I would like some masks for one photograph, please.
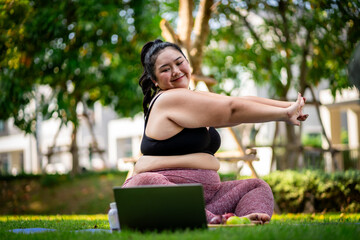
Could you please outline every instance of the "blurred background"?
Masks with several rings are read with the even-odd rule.
[[[51,210],[44,208],[44,196],[32,197],[30,192],[38,188],[55,186],[63,180],[69,184],[61,193],[70,187],[69,178],[87,175],[105,180],[104,185],[98,179],[83,185],[78,192],[95,197],[84,210],[74,207],[66,211],[70,213],[100,212],[90,207],[111,194],[111,185],[121,185],[140,153],[140,144],[143,131],[142,93],[137,81],[141,74],[140,51],[144,44],[157,38],[179,44],[189,59],[192,69],[192,88],[234,96],[252,95],[295,102],[297,92],[303,93],[307,103],[304,112],[310,115],[307,121],[296,127],[281,123],[245,124],[232,128],[219,129],[222,136],[222,144],[218,156],[221,161],[220,175],[235,173],[236,179],[242,176],[265,177],[278,171],[292,171],[313,170],[328,174],[339,172],[353,171],[350,178],[359,178],[360,110],[359,88],[360,50],[356,50],[360,38],[360,1],[342,0],[267,0],[233,0],[95,0],[1,0],[0,5],[0,169],[2,188],[2,199],[8,203],[2,213],[56,213],[58,206]],[[318,210],[313,198],[303,191],[303,205],[294,211],[303,211],[307,198],[312,204],[308,211]],[[69,193],[69,199],[59,201],[59,205],[76,198]],[[25,180],[19,185],[13,184],[21,175]],[[37,179],[42,181],[42,185],[30,185]],[[360,184],[352,187],[356,191],[360,192]],[[354,202],[348,199],[343,208]],[[14,196],[15,192],[25,192],[20,196]],[[96,186],[100,188],[91,190],[88,186]],[[360,211],[357,204],[352,211]],[[107,197],[104,206],[112,199]],[[358,194],[354,201],[359,204]],[[20,202],[28,201],[27,205]]]

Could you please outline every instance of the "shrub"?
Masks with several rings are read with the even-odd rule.
[[[299,172],[290,170],[274,172],[263,178],[269,184],[273,191],[275,200],[282,212],[316,212],[331,211],[354,212],[360,212],[360,171],[351,170],[343,172],[338,172],[330,174],[319,171],[308,170]]]
[[[321,134],[313,133],[309,134],[306,134],[302,136],[302,143],[304,146],[308,146],[321,148],[322,146],[322,141]]]

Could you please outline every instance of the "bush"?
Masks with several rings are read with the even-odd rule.
[[[114,201],[113,190],[113,186],[121,186],[125,179],[127,172],[111,171],[103,172],[87,172],[76,176],[72,176],[68,174],[61,175],[57,174],[53,175],[28,175],[0,177],[0,210],[0,215],[17,214],[90,214],[106,213],[109,207],[109,203]]]
[[[313,133],[311,134],[307,134],[303,135],[302,140],[302,145],[307,146],[316,147],[321,148],[322,146],[322,139],[321,134]]]
[[[351,170],[343,172],[328,174],[321,171],[316,171],[308,170],[300,172],[290,170],[274,172],[263,178],[270,186],[273,191],[275,200],[282,212],[322,212],[327,211],[356,212],[360,212],[360,171]]]

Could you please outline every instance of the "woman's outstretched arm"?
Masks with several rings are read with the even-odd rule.
[[[256,123],[274,121],[284,121],[290,124],[297,125],[301,125],[298,118],[302,116],[302,109],[305,103],[300,93],[298,96],[297,101],[287,107],[282,107],[270,105],[247,99],[236,97],[231,97],[215,94],[205,94],[184,89],[173,89],[164,92],[158,100],[158,104],[153,108],[157,108],[158,117],[163,119],[165,118],[183,128],[193,128],[206,126],[221,127],[231,126],[243,123]]]
[[[240,96],[242,97],[237,97],[237,98],[254,102],[262,104],[276,107],[287,108],[294,104],[296,104],[296,102],[292,101],[285,101],[277,100],[266,98],[255,96]],[[307,119],[308,115],[309,114],[303,114],[301,110],[301,113],[299,117],[298,118],[299,121],[304,121]],[[209,95],[217,98],[218,94],[207,92],[201,92]],[[305,104],[306,99],[307,98],[303,97],[302,98]]]
[[[285,101],[277,100],[266,98],[255,96],[240,96],[242,97],[237,97],[237,98],[250,101],[255,102],[266,105],[277,107],[287,108],[288,107],[295,103],[296,102],[290,101]],[[219,96],[218,94],[209,92],[200,92],[206,94],[207,94],[214,97]]]

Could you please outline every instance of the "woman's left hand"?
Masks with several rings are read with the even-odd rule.
[[[302,109],[303,111],[303,107],[301,107],[301,110],[300,115],[297,119],[300,121],[304,121],[308,118],[309,114],[303,114]],[[304,97],[302,97],[304,104],[306,103],[306,98]]]
[[[146,156],[141,156],[137,161],[134,167],[134,170],[133,175],[134,175],[150,170],[152,166],[152,160],[153,158]]]
[[[287,114],[288,118],[286,121],[291,124],[298,125],[298,126],[300,125],[300,121],[304,121],[307,119],[308,115],[309,114],[303,114],[303,112],[302,111],[305,104],[305,101],[306,99],[302,97],[300,93],[298,93],[298,97],[296,102],[289,107],[288,108]]]

